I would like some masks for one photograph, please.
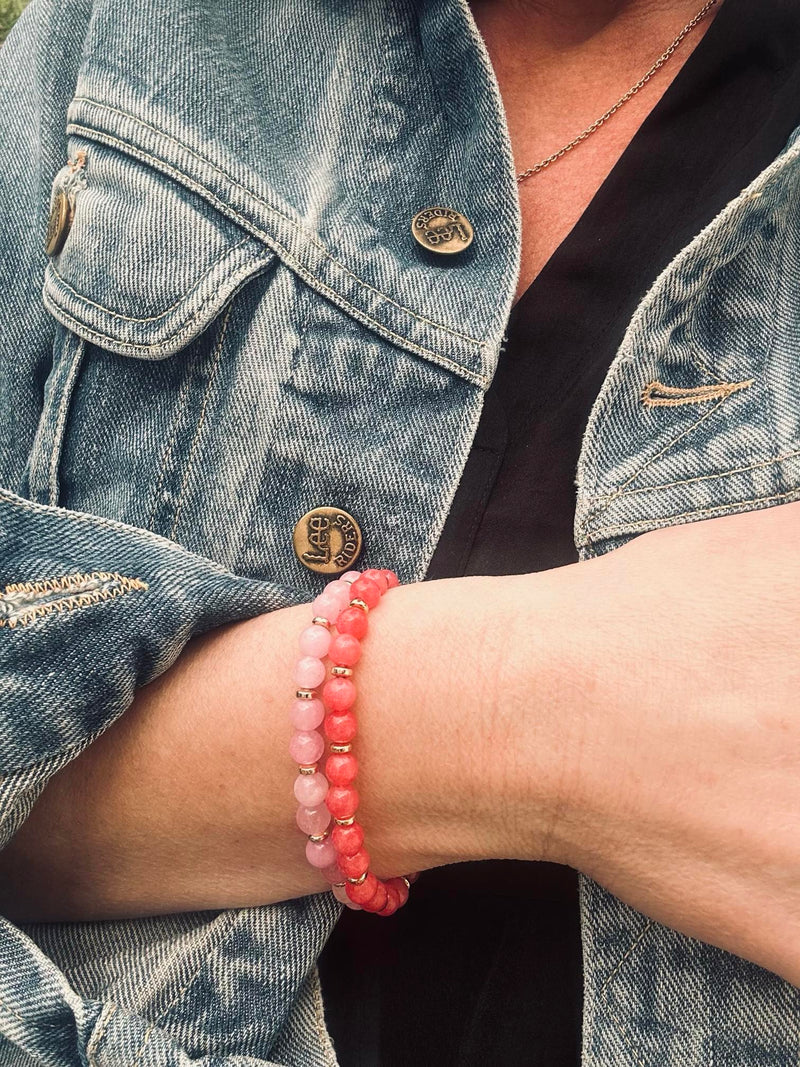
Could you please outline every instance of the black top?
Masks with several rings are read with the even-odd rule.
[[[638,303],[669,261],[778,154],[800,120],[800,7],[795,0],[726,0],[707,33],[638,132],[579,221],[511,311],[505,345],[463,476],[427,577],[531,572],[577,561],[573,537],[576,465],[589,412]],[[581,966],[576,874],[557,865],[489,860],[424,872],[412,889],[409,903],[390,919],[345,912],[320,960],[326,1018],[342,1067],[484,1067],[488,1063],[530,1067],[575,1067],[580,1062]]]

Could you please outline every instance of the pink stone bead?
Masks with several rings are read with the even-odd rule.
[[[347,572],[341,576],[340,581],[349,583],[350,584],[354,581],[360,577],[361,572],[354,570]]]
[[[325,707],[320,699],[315,698],[310,700],[304,699],[296,699],[291,706],[290,716],[292,725],[296,730],[303,731],[315,730],[323,721],[325,714]]]
[[[337,862],[321,870],[322,874],[331,884],[345,882],[345,876],[339,867]]]
[[[323,736],[317,731],[298,731],[293,734],[289,744],[289,751],[295,762],[302,766],[309,766],[317,762],[321,757],[325,748],[325,742]]]
[[[325,591],[312,602],[312,614],[326,619],[331,623],[335,623],[341,610],[340,602],[338,598],[335,594],[329,596]]]
[[[330,811],[325,806],[314,808],[309,808],[301,805],[298,809],[296,815],[296,821],[299,829],[308,835],[321,835],[329,826],[331,819]]]
[[[321,659],[310,656],[305,656],[296,661],[294,677],[295,681],[300,688],[313,689],[322,684],[325,678],[325,666]]]
[[[339,600],[345,601],[343,606],[346,606],[351,598],[351,588],[350,584],[339,580],[328,583],[325,588],[324,595],[329,596],[334,596]]]
[[[310,808],[316,808],[324,804],[327,794],[329,783],[324,775],[318,772],[311,775],[298,775],[294,784],[294,793],[297,800],[301,805]]]
[[[329,838],[325,838],[322,842],[316,842],[309,840],[306,844],[306,856],[309,863],[313,866],[320,869],[330,867],[336,860],[337,856],[335,848]]]
[[[330,633],[323,625],[311,625],[301,632],[299,640],[299,647],[303,656],[319,658],[325,657],[328,653],[332,637]]]
[[[336,665],[348,667],[353,667],[360,659],[362,650],[361,643],[357,638],[350,634],[338,632],[331,642],[329,650],[330,659]]]
[[[332,887],[332,891],[337,900],[353,910],[362,910],[361,906],[350,900],[347,894],[346,887],[333,885]]]

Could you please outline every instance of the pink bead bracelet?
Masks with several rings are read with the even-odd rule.
[[[367,634],[367,616],[388,589],[399,585],[399,578],[390,570],[369,570],[362,573],[352,571],[329,583],[312,604],[312,624],[301,632],[299,643],[301,656],[295,667],[296,694],[290,717],[295,730],[288,748],[300,771],[293,790],[299,805],[296,816],[297,826],[307,835],[306,858],[330,880],[335,897],[347,906],[388,916],[405,903],[416,874],[382,881],[369,871],[370,856],[364,847],[364,830],[354,817],[360,801],[355,784],[359,764],[351,748],[358,728],[353,708],[357,693],[352,678],[353,668],[361,656],[361,641]],[[330,749],[323,774],[317,769],[326,744],[318,728],[323,722]],[[332,662],[331,677],[323,684],[327,673],[323,659],[328,655]]]

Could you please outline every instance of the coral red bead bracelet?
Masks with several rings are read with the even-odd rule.
[[[388,916],[404,904],[417,873],[382,881],[369,870],[370,857],[364,845],[364,829],[355,818],[360,799],[355,784],[359,767],[351,748],[358,728],[354,711],[356,688],[351,675],[362,654],[361,642],[368,632],[368,612],[377,606],[383,594],[400,583],[393,571],[372,569],[360,573],[354,570],[329,583],[312,604],[313,623],[302,631],[299,642],[301,656],[296,665],[294,677],[297,687],[290,717],[295,730],[288,748],[300,771],[293,789],[299,805],[296,816],[297,826],[307,835],[306,858],[330,880],[335,897],[349,907]],[[322,724],[331,749],[322,774],[318,768],[326,743],[318,729]],[[331,658],[330,678],[326,679],[325,656]]]

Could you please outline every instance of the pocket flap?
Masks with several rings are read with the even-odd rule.
[[[55,176],[52,196],[67,194],[73,218],[62,249],[50,259],[45,275],[44,302],[50,313],[74,333],[115,353],[158,360],[181,350],[217,317],[226,303],[246,281],[269,268],[276,254],[190,189],[134,158],[107,146],[72,137],[73,161]]]

